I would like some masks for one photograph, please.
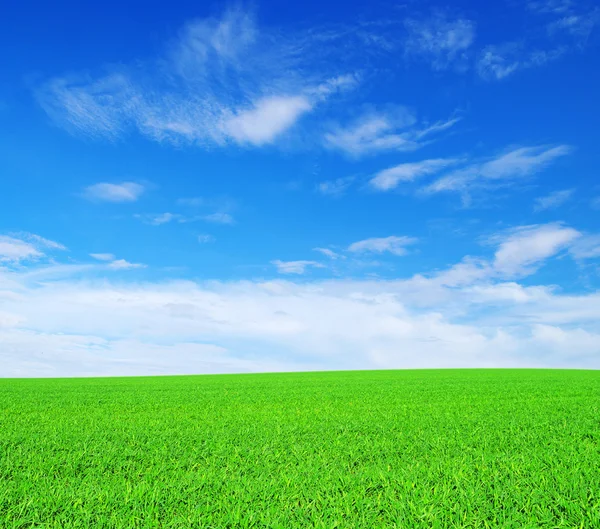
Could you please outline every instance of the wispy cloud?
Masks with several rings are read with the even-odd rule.
[[[575,259],[580,260],[600,258],[600,235],[591,235],[587,234],[579,238],[571,248],[570,251],[572,255]]]
[[[207,234],[199,234],[197,238],[198,242],[202,244],[207,243],[214,242],[215,238],[211,235]]]
[[[198,217],[187,217],[183,215],[177,213],[165,212],[166,213],[154,214],[135,214],[134,217],[149,225],[158,226],[174,222],[182,223],[191,222],[195,220],[199,220]]]
[[[115,270],[127,270],[145,268],[146,266],[145,264],[135,263],[131,263],[124,259],[117,259],[119,260],[114,260],[107,265],[108,268]]]
[[[485,47],[480,54],[477,64],[477,71],[482,78],[488,80],[500,80],[509,76],[518,71],[544,65],[559,58],[567,52],[568,48],[564,45],[560,45],[549,49],[527,49],[522,42],[511,42],[500,45],[493,45]]]
[[[28,261],[34,261],[46,257],[46,252],[56,250],[66,250],[65,246],[57,242],[45,238],[38,235],[25,232],[12,236],[0,235],[0,263],[17,264]]]
[[[530,0],[524,5],[531,11],[538,14],[557,14],[561,15],[570,11],[574,4],[573,0]]]
[[[313,251],[316,251],[329,258],[334,260],[339,258],[342,257],[340,254],[330,249],[326,248],[314,248]]]
[[[112,270],[128,270],[146,268],[146,265],[138,263],[131,263],[124,259],[116,259],[115,255],[111,253],[93,253],[89,255],[95,259],[102,262],[107,262],[106,267]]]
[[[370,186],[375,189],[381,191],[388,191],[394,189],[401,183],[414,181],[419,178],[440,172],[444,168],[457,164],[460,160],[458,159],[431,159],[418,162],[400,164],[380,171],[371,178],[369,182]]]
[[[21,261],[35,259],[40,257],[44,254],[37,249],[36,249],[33,244],[8,236],[0,236],[0,262],[13,262],[17,263]]]
[[[123,182],[118,184],[110,183],[99,183],[86,187],[83,194],[85,198],[94,201],[102,201],[118,203],[130,202],[134,202],[138,200],[145,190],[144,186],[138,183],[132,182]]]
[[[539,263],[565,249],[577,239],[581,237],[581,233],[572,228],[566,227],[558,223],[553,224],[525,226],[514,229],[489,240],[500,243],[494,257],[493,265],[496,272],[508,275],[523,274],[530,273],[531,268],[535,269]]]
[[[530,31],[520,39],[486,46],[480,53],[477,62],[477,71],[482,78],[489,80],[500,80],[506,78],[519,71],[541,66],[558,59],[571,52],[584,48],[594,27],[600,23],[600,8],[586,6],[584,2],[573,2],[569,0],[534,0],[526,3],[526,7],[533,16],[529,23]]]
[[[68,249],[62,244],[52,240],[39,236],[39,235],[26,232],[19,234],[19,237],[34,244],[39,247],[46,248],[52,250],[62,250],[64,251]]]
[[[428,125],[417,126],[417,120],[413,113],[403,107],[393,107],[387,111],[383,112],[370,111],[364,114],[346,126],[336,125],[330,132],[326,133],[324,138],[327,147],[340,150],[351,156],[356,157],[376,154],[387,151],[403,152],[416,150],[426,145],[430,141],[426,138],[448,129],[457,123],[461,118],[454,118]]]
[[[115,258],[114,254],[108,253],[94,253],[90,254],[90,256],[95,259],[101,261],[113,261],[116,259]]]
[[[341,196],[351,186],[355,179],[352,175],[348,177],[341,177],[333,180],[325,181],[318,183],[316,187],[316,191],[323,195],[332,196]]]
[[[405,52],[407,56],[413,56],[428,61],[434,70],[441,70],[452,68],[463,70],[468,67],[468,51],[475,39],[476,25],[474,21],[464,18],[453,18],[441,12],[436,12],[430,18],[422,19],[406,19],[405,24],[408,35],[405,45]]]
[[[235,220],[231,214],[222,212],[218,212],[206,215],[201,218],[204,220],[211,223],[231,225],[235,224]]]
[[[122,66],[103,76],[92,77],[83,75],[50,79],[38,92],[38,100],[47,113],[59,124],[71,131],[114,140],[135,129],[150,139],[161,142],[194,144],[205,147],[228,145],[257,146],[270,144],[294,126],[299,119],[335,93],[355,86],[357,78],[346,72],[319,71],[311,57],[314,52],[314,43],[299,35],[283,36],[282,32],[259,27],[253,12],[238,7],[227,10],[222,16],[191,21],[184,26],[175,40],[161,58]]]
[[[569,200],[573,195],[575,191],[574,189],[567,189],[555,191],[545,196],[539,197],[535,200],[534,209],[535,212],[538,212],[550,209],[554,209],[559,207]]]
[[[537,173],[545,168],[558,158],[569,154],[572,150],[569,146],[562,145],[554,147],[541,146],[535,147],[523,147],[515,148],[496,157],[483,162],[468,165],[440,178],[425,188],[425,192],[431,193],[442,192],[456,192],[463,193],[475,188],[481,188],[505,185],[516,179],[522,178]]]
[[[348,247],[348,251],[355,253],[390,253],[397,256],[407,255],[408,251],[406,247],[414,244],[419,241],[416,238],[404,236],[387,236],[389,237],[377,238],[372,238],[359,241],[353,243]]]
[[[304,274],[309,267],[322,268],[325,266],[318,262],[309,260],[287,261],[275,260],[271,263],[276,266],[277,270],[280,274],[295,274],[300,275]]]

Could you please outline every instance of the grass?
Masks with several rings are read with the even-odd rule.
[[[155,528],[441,528],[600,528],[600,372],[544,370],[430,370],[92,379],[0,380],[0,528]]]

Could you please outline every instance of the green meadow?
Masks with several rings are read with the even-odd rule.
[[[600,371],[553,370],[417,370],[125,378],[66,379],[0,379],[0,528],[280,528],[600,528]]]

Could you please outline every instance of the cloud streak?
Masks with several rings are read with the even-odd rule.
[[[535,212],[539,212],[551,209],[555,209],[561,206],[569,200],[573,195],[575,191],[574,189],[566,189],[564,190],[555,191],[545,196],[539,197],[535,200],[534,209]]]
[[[145,186],[134,182],[123,182],[119,184],[109,183],[104,182],[91,185],[84,189],[83,196],[89,200],[96,201],[119,203],[136,202],[145,191]]]
[[[552,147],[543,146],[531,147],[521,147],[515,148],[486,161],[471,164],[456,170],[436,180],[425,188],[425,192],[429,193],[448,192],[456,192],[463,193],[473,189],[505,185],[541,171],[557,159],[572,152],[571,146],[563,145]]]
[[[408,152],[418,150],[430,142],[428,138],[449,129],[461,119],[455,118],[444,121],[440,121],[427,126],[417,126],[417,119],[409,110],[402,107],[393,107],[387,111],[371,111],[364,114],[346,126],[337,125],[324,136],[326,146],[331,149],[335,149],[357,158],[364,156],[377,154],[388,151],[397,152]]]
[[[372,238],[359,241],[352,243],[348,248],[348,252],[359,253],[375,253],[379,254],[386,253],[390,253],[397,256],[407,255],[408,251],[406,247],[414,244],[418,241],[416,238],[404,236],[387,236],[389,237],[377,238]]]

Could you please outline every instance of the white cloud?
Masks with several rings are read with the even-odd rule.
[[[271,96],[256,102],[254,108],[244,110],[226,121],[223,126],[229,136],[239,143],[248,143],[258,146],[271,143],[282,133],[291,127],[299,118],[303,114],[312,110],[313,105],[305,96]]]
[[[25,240],[30,241],[39,247],[47,248],[51,250],[62,250],[64,251],[68,249],[62,244],[48,239],[35,234],[27,233],[23,233],[18,235]]]
[[[388,252],[398,256],[405,255],[408,251],[405,247],[416,243],[418,239],[405,236],[388,236],[390,237],[376,238],[372,238],[359,241],[353,243],[348,247],[348,251],[356,253],[364,253],[368,252],[373,253],[383,253]]]
[[[133,216],[137,218],[148,224],[152,225],[157,226],[169,223],[173,221],[185,222],[190,220],[178,214],[166,212],[159,214],[137,214]]]
[[[458,122],[460,118],[455,118],[435,123],[421,128],[415,127],[417,121],[413,113],[403,107],[392,107],[385,112],[367,112],[345,127],[338,125],[325,135],[326,146],[340,150],[352,156],[357,157],[388,151],[404,152],[417,150],[427,144],[426,137],[446,130]]]
[[[333,250],[326,248],[314,248],[313,250],[318,252],[327,257],[331,259],[337,259],[341,257],[338,253],[333,251]]]
[[[574,229],[555,223],[552,224],[525,226],[512,230],[505,235],[504,234],[492,239],[493,242],[501,242],[495,254],[493,265],[496,272],[506,275],[511,275],[529,273],[529,269],[536,266],[541,262],[563,250],[580,237],[581,233]]]
[[[576,241],[576,243],[571,247],[570,251],[574,258],[580,260],[597,258],[600,257],[600,235],[585,235]]]
[[[487,46],[481,53],[477,65],[477,71],[482,78],[490,80],[500,80],[509,76],[514,73],[519,69],[523,67],[520,48],[515,43],[511,43],[500,46]]]
[[[25,232],[12,236],[0,235],[0,263],[18,264],[25,261],[37,260],[46,256],[45,252],[55,250],[67,250],[65,246],[57,242],[45,238],[35,234]]]
[[[115,260],[115,256],[113,254],[109,253],[93,253],[89,255],[96,260],[105,261],[113,261]]]
[[[0,376],[56,376],[123,375],[333,369],[447,367],[565,367],[600,368],[600,293],[565,294],[550,286],[526,286],[487,275],[445,284],[441,279],[445,272],[429,277],[419,276],[395,280],[332,280],[295,283],[288,281],[193,282],[189,281],[134,282],[82,279],[72,280],[67,276],[32,283],[23,272],[0,271],[0,285],[14,285],[2,295],[2,314],[0,318]],[[514,271],[515,260],[505,244],[526,230],[519,228],[499,241],[500,265]],[[527,228],[539,248],[526,259],[526,266],[557,249],[556,242],[541,242],[531,226]],[[485,267],[473,260],[471,270]]]
[[[151,220],[152,224],[155,225],[161,225],[167,223],[168,223],[179,218],[179,215],[167,212],[165,212],[165,213],[153,216]]]
[[[550,209],[554,209],[559,207],[569,200],[573,196],[575,189],[566,189],[562,190],[555,191],[547,195],[536,198],[534,206],[534,211],[538,212]]]
[[[206,234],[202,234],[197,237],[198,242],[203,244],[205,243],[214,242],[215,238],[211,235]]]
[[[442,13],[438,12],[428,19],[423,20],[407,19],[405,25],[408,35],[405,46],[406,54],[423,58],[429,62],[434,70],[443,70],[452,67],[459,69],[467,68],[468,51],[475,39],[475,22],[464,18],[452,19]]]
[[[600,20],[600,9],[596,8],[589,9],[580,3],[560,0],[543,0],[527,2],[528,10],[539,16],[529,22],[529,33],[521,39],[488,46],[483,49],[477,61],[477,69],[480,76],[488,80],[501,80],[519,71],[541,66],[558,59],[570,52],[585,47],[591,33]]]
[[[308,260],[288,261],[275,260],[271,263],[276,266],[278,272],[282,274],[296,274],[300,275],[305,273],[307,268],[311,267],[322,268],[323,266],[322,264],[317,262]]]
[[[317,67],[316,56],[324,54],[314,35],[287,34],[259,26],[253,13],[238,7],[227,10],[222,16],[195,20],[186,23],[165,54],[157,58],[109,69],[108,75],[93,77],[82,75],[50,79],[37,93],[38,100],[45,111],[60,125],[72,132],[114,140],[135,129],[153,141],[209,147],[230,145],[257,146],[272,144],[304,115],[314,110],[317,105],[337,92],[351,88],[358,83],[356,76]]]
[[[533,12],[539,14],[563,14],[569,12],[573,5],[573,0],[531,0],[526,3],[527,8]]]
[[[554,147],[539,146],[535,147],[519,147],[484,162],[471,164],[442,177],[425,188],[425,191],[430,193],[447,191],[464,192],[475,187],[484,187],[505,184],[515,179],[522,178],[537,173],[545,168],[558,158],[569,154],[572,150],[569,146],[561,145]]]
[[[89,186],[84,189],[84,196],[91,200],[111,202],[117,203],[137,201],[145,190],[144,186],[140,184],[132,182],[124,182],[119,184],[107,183],[99,183]]]
[[[25,260],[35,259],[43,256],[43,253],[34,247],[33,244],[26,242],[22,240],[7,236],[0,236],[0,262],[19,262]]]
[[[369,182],[372,187],[380,191],[387,191],[396,188],[401,182],[411,182],[421,177],[436,173],[449,166],[457,164],[460,160],[456,159],[430,159],[418,162],[410,163],[404,163],[378,172]]]
[[[107,265],[109,269],[118,270],[127,270],[145,268],[147,265],[136,263],[131,263],[123,259],[119,259],[111,262]]]
[[[592,209],[600,210],[600,196],[596,197],[595,197],[591,200],[590,205]]]
[[[208,222],[220,224],[224,224],[231,225],[235,223],[235,219],[230,214],[222,212],[218,212],[210,214],[201,217]]]
[[[572,150],[569,146],[561,145],[552,148],[540,147],[521,147],[508,152],[494,159],[484,163],[479,166],[478,171],[482,177],[490,179],[499,179],[526,176],[544,168],[557,158],[569,154]]]
[[[334,180],[324,181],[317,184],[316,189],[320,194],[331,196],[340,196],[348,189],[355,179],[352,175],[349,177],[341,177]]]
[[[501,80],[519,71],[541,66],[560,58],[569,51],[568,45],[560,45],[547,49],[534,49],[525,51],[520,43],[507,43],[500,46],[489,46],[484,49],[481,54],[477,64],[477,69],[480,76],[486,80]]]

